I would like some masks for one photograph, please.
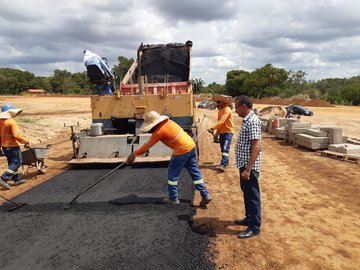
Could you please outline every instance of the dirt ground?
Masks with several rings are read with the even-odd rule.
[[[263,163],[260,178],[260,183],[262,194],[262,230],[260,235],[250,239],[240,240],[236,236],[242,228],[232,224],[234,219],[243,217],[244,213],[243,200],[239,185],[239,174],[234,165],[234,154],[232,146],[230,155],[231,159],[229,167],[225,173],[219,173],[215,168],[220,161],[219,144],[214,145],[207,131],[201,133],[200,142],[200,165],[208,188],[214,198],[206,210],[198,208],[194,221],[194,228],[200,228],[209,235],[217,269],[357,269],[360,264],[360,170],[359,164],[318,156],[315,152],[292,146],[265,133],[263,140]],[[47,174],[39,175],[34,168],[30,168],[30,173],[24,177],[29,182],[8,191],[0,190],[0,195],[11,198],[43,182],[64,171],[72,155],[70,136],[70,128],[63,125],[79,125],[76,129],[88,128],[91,118],[89,97],[0,97],[0,103],[9,102],[25,110],[17,119],[25,136],[29,138],[32,145],[43,146],[49,143],[53,145],[46,158]],[[350,137],[360,138],[360,107],[313,107],[315,116],[301,119],[317,124],[326,125],[336,125],[343,128],[344,134]],[[215,122],[217,112],[199,108],[198,114],[199,118],[206,114],[202,129],[208,128]],[[237,135],[241,121],[239,117],[234,114]],[[0,170],[6,169],[5,158],[0,157]],[[201,198],[197,193],[195,200],[197,204]],[[266,105],[260,104],[254,107],[261,108]]]

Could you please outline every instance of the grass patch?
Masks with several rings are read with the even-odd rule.
[[[28,123],[33,124],[37,122],[37,121],[36,119],[26,118],[18,118],[18,122],[24,123]]]

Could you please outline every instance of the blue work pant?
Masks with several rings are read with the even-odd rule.
[[[222,133],[224,134],[219,134],[219,139],[221,151],[221,154],[222,156],[220,165],[227,166],[228,166],[229,162],[229,155],[230,147],[232,140],[233,134],[231,133]]]
[[[7,181],[11,179],[15,182],[21,180],[18,174],[18,170],[22,163],[22,157],[20,148],[18,146],[16,147],[2,147],[2,149],[7,159],[8,165],[8,167],[6,171],[1,175],[1,179],[5,181]]]
[[[108,95],[112,96],[113,94],[110,87],[110,83],[106,83],[103,85],[96,85],[96,88],[99,95]]]
[[[169,165],[168,170],[168,194],[170,199],[174,200],[178,198],[178,179],[183,168],[186,168],[193,181],[195,189],[199,191],[202,197],[206,197],[208,194],[202,175],[198,166],[197,161],[196,147],[188,153],[181,155],[172,155]]]
[[[248,226],[254,230],[260,230],[261,224],[261,203],[259,183],[258,184],[259,176],[259,172],[252,170],[251,171],[249,180],[241,180],[241,174],[245,169],[245,167],[240,168],[240,169],[240,187],[243,192],[245,209],[245,213],[246,219]]]

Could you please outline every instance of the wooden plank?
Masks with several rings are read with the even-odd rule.
[[[326,150],[322,150],[324,151],[318,151],[316,152],[322,156],[334,158],[346,161],[352,161],[350,162],[360,163],[360,156],[352,155],[350,155],[342,153]]]

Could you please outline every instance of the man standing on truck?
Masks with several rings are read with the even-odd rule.
[[[87,68],[90,66],[97,66],[102,73],[103,75],[103,79],[107,82],[103,83],[96,82],[96,87],[99,95],[113,95],[113,94],[110,88],[110,79],[114,79],[114,75],[112,74],[110,69],[108,66],[100,56],[94,53],[93,53],[89,50],[84,50],[83,54],[84,54],[83,60],[84,64]],[[92,80],[92,78],[89,79]]]
[[[0,143],[1,149],[4,154],[7,158],[8,166],[7,170],[1,175],[0,184],[4,189],[10,189],[10,185],[6,182],[11,179],[13,180],[15,186],[20,185],[26,182],[26,181],[20,178],[18,172],[18,168],[22,165],[22,160],[21,151],[18,142],[25,144],[26,147],[28,147],[30,141],[21,136],[19,128],[16,122],[13,118],[23,111],[20,109],[15,109],[13,105],[8,103],[9,104],[5,104],[1,107],[0,120]]]
[[[165,204],[179,204],[177,184],[178,186],[178,179],[183,168],[186,168],[192,179],[195,189],[199,191],[202,197],[200,204],[200,206],[205,206],[212,200],[207,190],[199,168],[197,162],[196,145],[192,138],[177,124],[165,115],[160,115],[154,111],[150,111],[144,115],[144,122],[140,129],[143,132],[152,132],[151,138],[141,147],[130,154],[127,159],[126,164],[131,165],[134,161],[136,157],[143,154],[159,141],[174,150],[168,168],[168,193],[169,197],[163,199]]]
[[[231,97],[223,95],[214,95],[212,99],[214,101],[217,103],[217,108],[219,109],[218,114],[218,121],[209,131],[214,134],[215,139],[219,136],[220,147],[221,153],[221,162],[219,168],[223,173],[229,164],[229,155],[230,147],[232,140],[234,129],[233,117],[231,107],[230,109],[231,103]]]

